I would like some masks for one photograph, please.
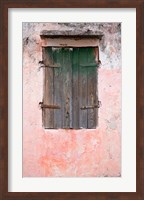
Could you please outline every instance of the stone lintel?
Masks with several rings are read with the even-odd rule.
[[[80,29],[74,29],[72,30],[45,30],[41,31],[40,35],[42,39],[49,38],[94,38],[101,39],[103,35],[104,34],[100,31],[94,31],[89,29],[85,30],[84,28],[84,30]]]

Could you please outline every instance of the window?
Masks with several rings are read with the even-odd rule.
[[[65,48],[43,47],[43,53],[44,75],[44,92],[43,101],[41,104],[43,119],[43,124],[44,128],[52,129],[63,128],[71,128],[76,129],[85,128],[89,129],[96,128],[98,121],[98,111],[99,103],[98,98],[97,83],[97,79],[98,55],[98,47],[81,47]]]

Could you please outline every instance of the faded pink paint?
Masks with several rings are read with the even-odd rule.
[[[34,48],[36,50],[31,52],[32,47],[30,46],[24,49],[23,77],[23,177],[34,177],[57,176],[65,177],[78,176],[120,176],[121,174],[121,68],[107,68],[101,67],[98,72],[98,87],[99,99],[102,103],[102,105],[99,109],[99,124],[97,129],[87,130],[89,129],[73,130],[60,129],[56,130],[45,130],[42,126],[42,113],[38,106],[39,102],[42,100],[43,76],[43,71],[38,71],[38,61],[41,60],[41,50],[40,46],[41,44],[40,39],[37,35],[33,35],[33,38],[37,41]],[[114,48],[110,51],[114,52]]]
[[[43,130],[41,123],[41,110],[38,109],[38,103],[41,99],[39,97],[39,91],[41,88],[37,86],[33,88],[33,96],[30,89],[25,91],[24,102],[24,122],[23,145],[23,176],[120,176],[120,167],[120,148],[120,114],[119,110],[120,104],[120,95],[119,86],[121,82],[120,70],[112,70],[99,69],[99,98],[102,102],[102,106],[99,110],[99,127],[95,130],[65,130],[61,129],[57,130]],[[25,79],[29,74],[24,73],[24,85],[25,83]]]

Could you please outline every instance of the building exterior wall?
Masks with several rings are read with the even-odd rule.
[[[98,96],[103,105],[99,108],[98,121],[99,124],[97,129],[90,129],[68,130],[64,129],[50,130],[45,130],[42,126],[42,111],[38,105],[43,97],[43,69],[39,70],[39,61],[42,60],[42,51],[41,46],[40,31],[44,29],[54,30],[61,29],[73,29],[77,27],[77,24],[41,23],[23,23],[23,177],[34,177],[57,176],[61,177],[81,176],[121,176],[121,41],[120,24],[116,23],[78,24],[84,28],[97,29],[103,31],[104,35],[100,43],[100,59],[102,63],[101,67],[98,70]]]

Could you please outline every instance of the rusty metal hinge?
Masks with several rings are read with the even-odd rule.
[[[60,64],[54,64],[48,65],[44,65],[44,62],[43,61],[39,61],[39,63],[37,63],[42,65],[38,68],[38,70],[39,72],[41,68],[48,68],[46,67],[51,68],[60,68]]]
[[[97,67],[97,63],[87,63],[85,64],[80,64],[80,67]]]
[[[60,106],[58,105],[51,105],[43,104],[43,102],[39,102],[39,103],[40,108],[44,109],[43,108],[56,109],[60,109]]]
[[[101,104],[101,101],[98,101],[98,104],[90,105],[86,106],[82,106],[81,108],[82,110],[89,109],[100,108]]]

